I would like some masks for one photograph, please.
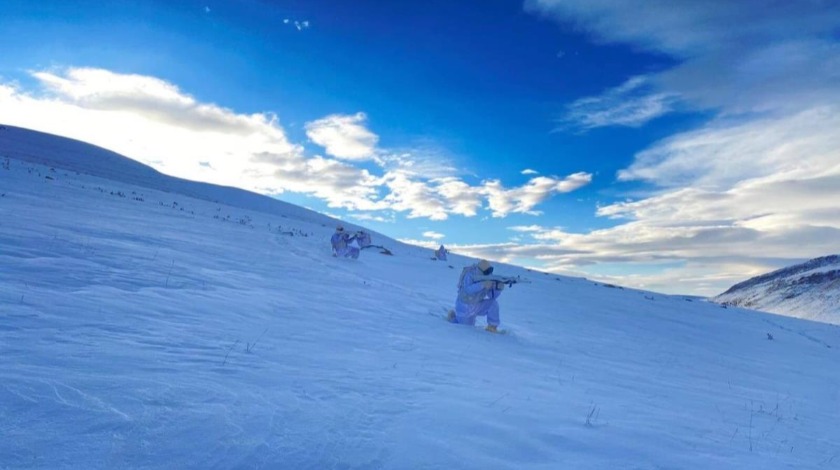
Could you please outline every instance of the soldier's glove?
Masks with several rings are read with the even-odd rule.
[[[483,287],[486,289],[492,289],[494,286],[494,281],[484,281],[483,283]]]
[[[501,291],[505,288],[505,284],[502,282],[497,282],[496,285],[496,289],[500,291]]]

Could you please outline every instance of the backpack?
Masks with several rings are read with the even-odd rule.
[[[471,265],[464,268],[463,269],[460,275],[459,280],[457,286],[459,292],[462,289],[465,277],[468,272],[476,267],[475,265]]]

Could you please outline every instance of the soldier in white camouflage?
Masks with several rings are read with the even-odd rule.
[[[493,268],[487,260],[481,260],[480,262],[465,268],[462,272],[458,285],[458,293],[455,304],[455,309],[449,312],[448,321],[459,324],[474,325],[477,316],[487,316],[487,331],[496,332],[500,322],[499,307],[497,299],[506,285],[502,282],[492,281],[479,281],[474,279],[480,276],[492,274]]]

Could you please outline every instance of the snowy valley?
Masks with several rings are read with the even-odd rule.
[[[447,262],[431,260],[431,250],[403,244],[374,232],[374,243],[388,247],[393,257],[366,249],[358,260],[333,258],[328,241],[337,221],[305,209],[238,190],[172,179],[123,157],[83,143],[7,126],[0,137],[0,468],[90,469],[101,468],[430,469],[840,469],[840,326],[717,305],[691,297],[662,295],[498,264],[495,272],[526,277],[533,282],[508,288],[500,298],[503,335],[445,322],[442,315],[452,304],[460,268],[476,261],[452,254]]]

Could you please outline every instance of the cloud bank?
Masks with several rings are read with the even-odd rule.
[[[584,33],[596,42],[627,44],[640,49],[671,56],[677,64],[659,73],[632,77],[597,96],[578,99],[567,106],[562,128],[585,130],[610,126],[637,127],[675,110],[708,112],[714,116],[700,127],[671,136],[636,154],[633,164],[617,173],[617,180],[644,182],[653,188],[649,196],[599,207],[597,214],[620,222],[616,227],[577,235],[549,227],[517,227],[517,233],[531,235],[533,245],[462,247],[479,255],[494,250],[507,259],[527,254],[541,260],[543,267],[570,272],[599,273],[598,267],[633,270],[644,264],[668,266],[648,275],[627,276],[624,283],[671,292],[693,288],[696,293],[713,294],[746,277],[799,260],[840,251],[840,181],[840,21],[840,5],[836,2],[682,1],[679,8],[666,0],[614,2],[603,0],[527,0],[525,10],[556,19],[561,26]]]
[[[300,193],[322,199],[330,207],[357,211],[355,218],[371,220],[392,220],[380,211],[403,213],[410,218],[446,219],[452,215],[472,217],[487,209],[495,217],[504,217],[512,213],[536,213],[536,206],[551,196],[573,190],[589,182],[591,175],[580,173],[565,178],[544,176],[532,179],[521,187],[505,188],[499,180],[470,184],[453,173],[452,167],[421,148],[395,150],[378,148],[379,136],[369,129],[365,113],[330,115],[305,124],[306,135],[325,155],[309,153],[304,144],[292,142],[273,113],[242,114],[212,103],[202,103],[173,84],[154,77],[90,68],[70,68],[58,71],[38,71],[31,73],[42,88],[27,91],[12,83],[0,83],[0,122],[67,136],[102,146],[147,164],[164,173],[178,177],[247,189],[267,194]]]

